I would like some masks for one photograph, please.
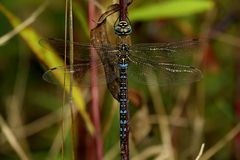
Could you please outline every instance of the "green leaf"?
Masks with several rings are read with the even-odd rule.
[[[89,32],[88,21],[87,23],[86,15],[84,13],[83,8],[81,8],[81,6],[77,3],[74,2],[73,8],[74,14],[75,14],[77,19],[79,22],[83,30],[83,34],[84,32],[88,38],[90,37]]]
[[[144,21],[156,19],[165,18],[175,18],[179,17],[192,15],[194,14],[203,12],[209,10],[214,7],[214,3],[212,1],[208,0],[198,0],[200,1],[192,0],[173,0],[175,1],[170,1],[162,3],[156,3],[139,8],[135,8],[131,10],[129,10],[129,17],[131,21]]]

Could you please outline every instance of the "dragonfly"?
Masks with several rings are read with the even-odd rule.
[[[128,79],[137,84],[142,85],[169,86],[183,84],[188,84],[199,80],[203,77],[201,72],[198,68],[181,63],[189,62],[194,51],[200,43],[199,40],[195,39],[174,42],[156,43],[145,43],[133,44],[131,45],[121,39],[117,44],[104,44],[98,45],[73,42],[74,46],[74,61],[73,68],[68,65],[55,67],[50,69],[43,74],[43,79],[49,83],[58,84],[58,80],[54,76],[55,74],[62,75],[62,78],[67,75],[73,74],[74,78],[74,81],[84,87],[90,87],[90,83],[88,80],[89,76],[87,71],[94,67],[98,72],[98,85],[102,85],[106,84],[110,92],[115,99],[119,101],[119,83],[120,79],[119,72],[119,60],[124,59],[128,65]],[[63,57],[64,55],[65,44],[68,51],[70,44],[70,42],[65,43],[64,40],[55,38],[48,38],[40,40],[40,45],[46,48],[51,47]],[[96,61],[97,66],[91,66],[91,58],[89,52],[93,48],[98,52],[98,59]],[[148,78],[150,70],[156,75],[157,81]],[[124,54],[124,58],[122,56],[122,47],[126,50]],[[69,81],[65,79],[65,84],[69,86]]]
[[[201,71],[193,66],[182,64],[181,63],[186,63],[191,57],[193,50],[199,46],[199,41],[196,39],[166,43],[141,43],[127,46],[128,52],[125,59],[129,64],[128,69],[129,73],[128,76],[130,80],[139,85],[147,85],[166,86],[191,83],[200,80],[202,77]],[[56,84],[59,82],[54,77],[55,73],[59,73],[63,75],[67,73],[74,75],[74,80],[79,83],[83,83],[83,87],[87,87],[91,84],[83,81],[86,71],[93,67],[90,62],[91,58],[88,53],[91,48],[96,49],[98,53],[103,51],[103,54],[99,54],[99,59],[97,59],[97,65],[95,68],[100,72],[98,76],[100,76],[98,81],[100,85],[107,84],[109,90],[115,99],[119,100],[119,87],[117,87],[119,81],[118,64],[118,60],[121,58],[119,48],[119,44],[115,45],[111,44],[97,45],[74,42],[74,51],[75,53],[73,70],[70,70],[70,66],[63,66],[55,67],[47,71],[43,75],[43,79],[50,83]],[[46,48],[48,44],[64,57],[64,47],[65,43],[64,40],[53,38],[49,38],[40,40],[40,44]],[[149,71],[156,73],[157,81],[147,81],[147,76],[149,75]],[[69,42],[65,44],[69,47]],[[104,72],[100,69],[104,67]]]
[[[202,78],[202,74],[199,69],[189,65],[184,64],[188,59],[187,57],[191,57],[191,51],[199,45],[199,40],[195,39],[168,43],[151,43],[131,44],[129,41],[129,36],[132,31],[129,21],[118,21],[114,27],[115,32],[118,37],[117,44],[110,44],[106,37],[106,33],[101,31],[94,33],[99,35],[93,36],[91,44],[86,44],[75,42],[73,42],[75,57],[75,61],[73,65],[62,66],[53,68],[44,73],[43,78],[50,83],[57,83],[57,80],[53,79],[55,74],[61,74],[63,78],[67,75],[73,74],[74,81],[75,81],[84,85],[90,85],[87,74],[89,69],[93,67],[99,71],[98,77],[99,85],[106,84],[113,97],[119,101],[120,105],[120,143],[122,159],[129,159],[128,150],[128,136],[129,132],[128,119],[128,79],[140,85],[153,85],[160,86],[194,82],[199,80]],[[63,54],[65,46],[68,51],[70,43],[60,39],[50,38],[40,41],[41,45],[46,46],[49,44],[57,51]],[[99,58],[95,62],[96,66],[92,66],[91,59],[88,53],[93,48],[96,50]],[[157,81],[148,78],[150,72],[156,74]],[[68,80],[64,82],[68,86]]]

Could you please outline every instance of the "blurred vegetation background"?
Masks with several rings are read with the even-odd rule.
[[[134,82],[129,82],[131,91],[130,95],[130,151],[131,159],[137,160],[150,159],[163,159],[174,153],[174,159],[196,159],[199,154],[202,144],[206,144],[199,159],[234,160],[240,159],[240,127],[238,122],[240,114],[240,56],[238,52],[240,44],[239,33],[239,0],[233,0],[151,0],[147,1],[141,0],[135,1],[129,6],[129,18],[133,28],[132,43],[177,41],[182,39],[201,38],[203,43],[193,55],[193,65],[201,69],[203,73],[203,77],[201,81],[189,85],[171,86],[160,88],[134,85]],[[89,144],[93,143],[88,133],[91,121],[76,118],[73,124],[78,131],[73,140],[77,147],[73,150],[72,143],[70,109],[66,107],[62,108],[62,88],[45,82],[41,76],[47,69],[61,65],[61,61],[38,44],[40,39],[48,37],[64,38],[65,1],[51,1],[45,6],[45,1],[20,0],[16,1],[0,0],[0,113],[0,159],[8,160],[17,159],[60,159],[61,144],[64,138],[64,159],[72,159],[73,151],[79,159],[96,159],[96,150],[91,148]],[[101,88],[99,104],[101,123],[101,131],[104,159],[119,159],[119,121],[118,104],[105,88]],[[74,0],[74,40],[84,43],[89,43],[88,10],[88,1]],[[100,0],[94,2],[97,11],[95,19],[89,19],[95,22],[106,9],[110,5],[118,1]],[[117,14],[108,18],[108,36],[113,38],[112,26],[117,19]],[[79,98],[85,99],[86,107],[82,110],[88,110],[90,103],[84,96]],[[4,39],[10,37],[8,33],[15,29],[16,34],[11,39]],[[39,7],[43,7],[39,15],[33,14]],[[23,22],[27,26],[22,25],[23,30],[17,26]],[[64,128],[62,133],[62,119],[64,119]],[[77,116],[82,117],[83,112]],[[33,18],[26,22],[29,17]]]

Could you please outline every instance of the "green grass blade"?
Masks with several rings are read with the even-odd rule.
[[[82,32],[89,38],[90,37],[89,33],[89,29],[87,21],[86,16],[82,7],[77,3],[73,2],[73,8],[74,14],[75,14],[78,21],[82,28]]]
[[[19,34],[33,52],[38,59],[48,67],[50,68],[62,65],[64,64],[62,60],[57,55],[53,50],[49,50],[44,48],[40,46],[39,41],[41,38],[41,36],[31,28],[27,27],[28,28],[23,29]],[[86,124],[87,128],[91,135],[94,131],[94,128],[92,124],[88,114],[86,110],[86,106],[82,95],[79,88],[78,87],[74,87],[72,92],[73,96],[73,99],[78,109]],[[21,22],[21,21],[9,11],[0,3],[0,12],[2,12],[6,17],[9,21],[13,27],[15,27],[22,23]],[[57,74],[55,75],[54,75],[59,82],[65,90],[69,93],[69,88],[64,86],[63,78],[61,76],[63,75],[59,75]]]
[[[209,10],[214,7],[214,5],[213,1],[207,0],[203,0],[199,1],[195,0],[176,0],[172,1],[168,1],[163,3],[156,3],[138,8],[130,9],[129,12],[129,17],[131,21],[145,21],[163,18],[175,18],[179,17],[192,15],[194,14],[203,12]]]

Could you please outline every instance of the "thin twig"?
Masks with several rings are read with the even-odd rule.
[[[63,142],[65,141],[66,137],[65,133],[63,136],[63,131],[62,131],[63,129],[61,125],[60,128],[56,135],[51,147],[51,148],[48,154],[47,159],[48,160],[50,160],[55,159],[60,150],[64,149],[65,148],[61,148],[64,147]],[[64,105],[61,109],[62,112],[63,110],[64,115],[62,115],[62,123],[66,125],[63,126],[65,127],[64,130],[66,133],[68,132],[71,126],[71,122],[69,117],[70,117],[69,107],[68,104],[65,108]],[[60,158],[64,159],[64,152],[62,152],[61,156],[63,156]]]
[[[202,155],[204,150],[205,145],[204,142],[201,146],[199,153],[197,156],[195,160],[199,160]]]
[[[13,132],[6,123],[3,118],[1,114],[0,116],[0,126],[3,133],[7,139],[12,148],[14,149],[20,158],[22,160],[29,160],[29,159],[21,146],[17,140],[17,139],[13,133]]]
[[[28,77],[29,67],[29,57],[28,52],[24,52],[27,51],[23,49],[23,45],[19,43],[19,47],[20,51],[19,52],[19,56],[18,69],[14,86],[13,93],[11,97],[11,100],[8,106],[7,108],[6,106],[7,114],[8,114],[7,119],[10,127],[16,129],[14,128],[19,127],[24,125],[24,113],[21,112],[25,109],[23,109],[23,103],[25,95]],[[29,149],[27,140],[24,138],[26,133],[26,131],[21,127],[22,129],[23,130],[18,130],[17,134],[22,136],[18,139],[20,144],[23,146],[27,153],[29,153]]]
[[[68,24],[68,7],[69,1],[67,0],[65,0],[65,19],[64,24],[65,22],[64,27],[64,43],[65,41],[64,46],[64,66],[68,65],[67,64],[67,38],[68,34],[67,30]],[[65,134],[65,126],[64,122],[65,124],[64,118],[61,123],[61,137],[62,141],[61,148],[61,157],[62,155],[61,159],[64,160],[64,158],[65,150],[64,152],[65,140],[64,136]],[[64,111],[64,107],[66,102],[66,94],[67,96],[66,89],[66,77],[64,73],[63,92],[62,103],[61,109],[62,113],[62,118],[65,117]],[[52,157],[54,151],[50,151],[49,156],[50,157]],[[55,150],[53,149],[55,145],[54,144],[55,144],[54,142],[52,146],[51,149],[51,150]]]
[[[24,22],[20,24],[11,31],[4,35],[5,36],[0,37],[0,46],[3,45],[12,38],[27,27],[34,22],[39,15],[44,11],[47,6],[49,2],[49,0],[46,0],[45,2],[41,4],[39,8],[32,13],[29,18],[27,18]]]
[[[58,109],[60,110],[58,110],[36,120],[26,125],[19,128],[15,128],[15,132],[17,139],[22,138],[28,137],[33,135],[43,130],[48,128],[53,125],[65,119],[63,119],[63,116],[61,116],[62,109]],[[24,135],[18,134],[20,130],[24,130],[27,133]],[[0,142],[0,146],[3,145],[7,141],[3,140]],[[63,108],[67,108],[70,106],[66,106]],[[1,137],[0,135],[0,139],[4,139]],[[65,117],[67,118],[71,117],[69,116],[70,117]]]
[[[69,104],[71,112],[72,130],[72,159],[75,160],[76,151],[75,150],[75,133],[75,120],[74,111],[73,94],[73,87],[74,77],[73,73],[74,67],[74,49],[73,40],[74,42],[73,33],[73,7],[72,0],[67,1],[69,2],[68,19],[67,18],[68,23],[68,27],[67,25],[69,38],[70,45],[69,50],[70,62],[70,69],[71,73],[70,76],[69,93]]]
[[[238,134],[240,133],[240,123],[238,123],[229,133],[215,144],[215,145],[205,152],[200,159],[201,160],[207,160],[209,159],[214,155],[221,149],[230,141]]]

